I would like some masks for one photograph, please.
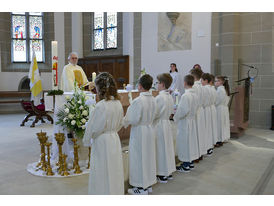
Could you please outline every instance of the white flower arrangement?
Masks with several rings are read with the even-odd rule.
[[[64,108],[58,111],[57,115],[58,121],[55,123],[61,125],[67,128],[70,132],[74,132],[75,133],[77,137],[82,138],[84,134],[85,128],[85,123],[88,121],[89,117],[89,106],[85,104],[85,102],[87,98],[86,94],[76,86],[73,94],[72,97],[66,96],[66,103],[64,104]]]
[[[73,120],[71,121],[71,125],[75,126],[74,125],[77,123],[75,122],[77,121]]]
[[[83,116],[88,116],[88,111],[86,110],[85,109],[82,113]]]

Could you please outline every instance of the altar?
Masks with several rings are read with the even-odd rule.
[[[66,96],[72,96],[73,92],[66,92],[62,95],[56,95],[55,98],[55,107],[54,109],[53,97],[51,96],[47,96],[46,92],[44,98],[45,102],[45,107],[46,111],[50,111],[54,112],[54,120],[56,123],[56,114],[62,107],[66,102]],[[119,95],[122,106],[123,106],[124,114],[125,116],[128,107],[130,104],[130,99],[129,95],[131,92],[132,99],[134,99],[139,96],[140,92],[137,90],[132,90],[130,93],[126,90],[118,90]],[[130,133],[130,125],[127,129],[123,128],[118,132],[119,136],[121,140],[129,139]],[[85,92],[85,94],[89,97],[88,101],[95,103],[94,104],[99,101],[98,97],[94,94],[90,92]],[[58,125],[54,125],[53,133],[56,133],[64,130]],[[153,96],[157,96],[159,92],[157,91],[151,91]]]

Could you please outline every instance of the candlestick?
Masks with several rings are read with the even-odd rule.
[[[87,148],[89,149],[88,158],[88,164],[87,169],[90,169],[90,161],[91,151],[91,147]]]
[[[74,172],[75,174],[79,174],[83,172],[81,170],[79,164],[78,150],[80,146],[78,145],[77,144],[77,140],[78,139],[74,138],[72,140],[74,144],[74,156],[73,169],[75,169]]]
[[[67,155],[63,154],[62,159],[63,157],[63,171],[61,175],[62,176],[69,176],[70,174],[68,171],[67,165],[66,161]]]
[[[92,82],[95,82],[96,77],[96,73],[94,71],[92,74]]]
[[[42,132],[42,129],[40,133],[36,133],[37,135],[37,137],[40,143],[41,151],[41,157],[40,161],[37,165],[36,167],[42,166],[41,167],[41,169],[44,171],[46,171],[47,166],[46,164],[45,155],[46,157],[45,150],[45,144],[47,141],[48,137],[47,137],[45,132]]]
[[[58,88],[58,47],[57,47],[58,45],[57,41],[53,41],[51,42],[52,48],[52,88],[53,90],[57,90]]]
[[[54,174],[52,171],[50,160],[50,146],[53,144],[51,142],[46,142],[48,143],[45,143],[46,148],[47,146],[47,156],[48,160],[47,165],[47,174],[46,172],[47,176],[53,176]]]
[[[62,146],[65,140],[64,133],[55,133],[55,138],[57,142],[58,146],[59,156],[59,161],[57,162],[57,166],[59,166],[58,172],[60,175],[63,169],[62,166],[63,165],[63,161],[62,154],[63,156],[62,150]]]

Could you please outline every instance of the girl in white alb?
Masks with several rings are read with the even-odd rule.
[[[229,139],[230,139],[230,128],[229,111],[228,107],[230,91],[229,90],[229,86],[227,77],[222,76],[218,76],[217,75],[215,84],[217,88],[216,108],[217,110],[217,122],[218,134],[217,132],[218,138],[218,144],[221,145],[225,141]]]
[[[88,121],[83,140],[84,145],[89,147],[92,138],[93,142],[92,144],[90,168],[89,187],[88,193],[94,195],[120,195],[124,194],[124,175],[121,144],[119,136],[117,132],[121,129],[123,117],[123,109],[118,96],[115,82],[112,76],[108,72],[103,72],[97,76],[95,83],[97,92],[99,95],[100,100],[96,105],[93,111],[91,112],[89,121]]]

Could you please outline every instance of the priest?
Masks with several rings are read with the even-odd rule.
[[[78,54],[75,52],[71,52],[68,57],[69,64],[64,67],[61,78],[61,89],[65,92],[70,92],[74,90],[74,81],[76,81],[79,87],[88,85],[91,86],[91,85],[88,81],[87,77],[85,73],[81,67],[77,65],[78,61]]]

